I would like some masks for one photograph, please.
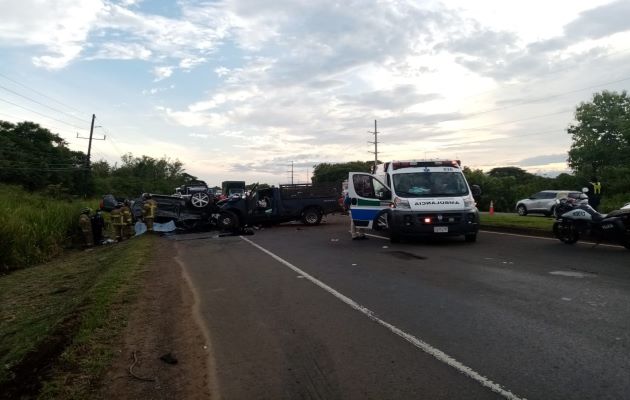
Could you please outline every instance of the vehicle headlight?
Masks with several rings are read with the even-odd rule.
[[[474,208],[476,205],[476,203],[472,196],[471,198],[470,196],[465,198],[464,199],[464,207],[467,208]]]
[[[395,197],[393,202],[394,208],[405,209],[410,209],[410,205],[408,200],[405,200],[398,197]]]

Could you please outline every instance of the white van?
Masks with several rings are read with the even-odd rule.
[[[375,174],[350,172],[348,183],[348,192],[351,199],[351,217],[356,226],[371,229],[389,228],[391,242],[398,242],[402,236],[446,236],[463,235],[468,242],[475,242],[479,228],[479,214],[473,197],[482,194],[478,185],[469,186],[465,178],[458,160],[412,160],[410,161],[392,161],[378,165]]]

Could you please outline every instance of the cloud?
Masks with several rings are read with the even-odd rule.
[[[105,4],[100,0],[60,0],[52,4],[44,4],[40,1],[34,0],[26,0],[18,2],[3,1],[2,6],[2,24],[0,24],[0,45],[13,46],[31,46],[36,49],[43,49],[43,55],[38,55],[33,57],[34,64],[40,67],[50,69],[59,69],[66,66],[81,54],[92,26],[96,21]]]
[[[407,84],[399,85],[391,89],[366,92],[356,95],[341,96],[340,99],[346,103],[371,109],[394,110],[404,109],[414,105],[427,102],[441,98],[440,94],[432,93],[418,93],[415,85]]]
[[[537,166],[555,163],[564,163],[566,167],[566,161],[568,157],[568,154],[564,153],[562,154],[543,155],[527,158],[517,162],[516,164],[524,167]]]
[[[191,133],[187,136],[197,138],[207,139],[210,136],[207,134]]]
[[[87,58],[88,59],[110,59],[129,60],[133,59],[148,60],[153,53],[141,44],[133,43],[115,43],[111,42],[109,43],[103,43],[95,55]]]
[[[154,67],[152,72],[155,78],[154,81],[159,81],[167,78],[171,76],[174,70],[174,67],[170,66],[161,66],[159,67]]]
[[[630,20],[627,15],[630,15],[630,3],[626,0],[618,0],[611,3],[581,12],[577,18],[565,26],[563,35],[531,44],[530,48],[534,50],[543,51],[551,51],[560,50],[581,41],[599,39],[619,33],[630,31]]]

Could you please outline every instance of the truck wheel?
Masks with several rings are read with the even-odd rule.
[[[228,211],[222,211],[219,216],[217,220],[218,225],[220,230],[234,232],[239,228],[239,220],[237,215],[232,212]]]
[[[197,192],[199,193],[195,193],[191,196],[190,201],[193,207],[198,208],[202,208],[206,207],[209,203],[210,202],[210,198],[208,194],[201,192]]]
[[[308,208],[303,212],[302,217],[302,222],[306,225],[316,225],[320,224],[322,217],[322,213],[316,208],[310,207],[312,208]]]
[[[473,233],[469,234],[465,234],[465,241],[470,243],[475,242],[476,242],[477,238],[477,233]]]
[[[396,233],[390,232],[390,243],[400,243],[401,239],[400,235]]]

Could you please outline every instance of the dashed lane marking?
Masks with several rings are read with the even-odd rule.
[[[375,313],[346,296],[287,261],[275,254],[241,235],[241,239],[255,247],[308,280],[312,283],[331,294],[338,299],[366,316],[371,320],[381,325],[421,350],[462,373],[487,388],[507,399],[512,400],[519,400],[524,399],[505,389],[500,385],[485,377],[438,349],[412,335],[405,332],[391,324],[377,317]]]

